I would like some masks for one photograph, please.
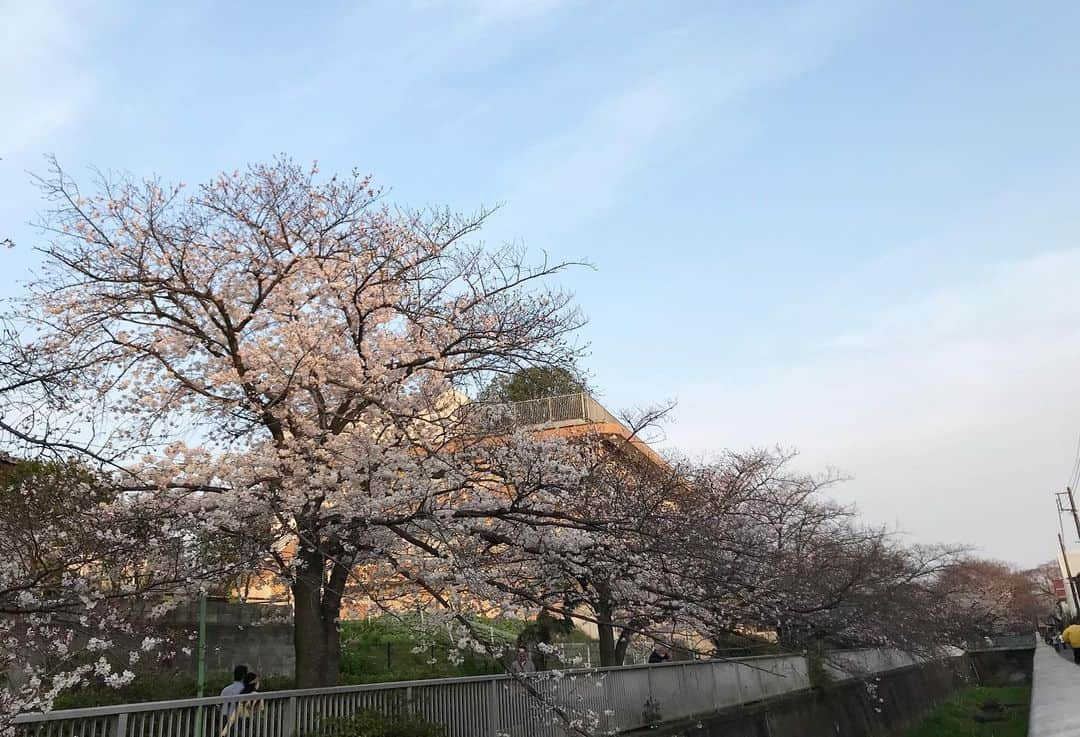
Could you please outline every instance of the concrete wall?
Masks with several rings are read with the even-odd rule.
[[[212,600],[207,602],[207,671],[211,673],[231,671],[235,664],[242,663],[260,674],[292,676],[295,668],[292,615],[290,607]],[[179,653],[164,665],[170,669],[194,673],[197,667],[196,640],[199,619],[197,602],[192,602],[168,614],[165,626],[171,630],[178,643],[187,641],[190,654]]]
[[[992,650],[968,653],[976,679],[981,685],[996,686],[1032,682],[1034,649],[1012,649],[1010,650]]]
[[[655,737],[839,737],[894,737],[918,722],[930,711],[960,688],[975,682],[974,673],[967,655],[948,660],[922,664],[885,673],[865,681],[853,681],[777,697],[746,706],[729,708],[703,718],[662,725],[625,734]]]

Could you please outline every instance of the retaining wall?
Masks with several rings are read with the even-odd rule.
[[[724,709],[706,717],[658,725],[624,734],[657,737],[825,737],[890,737],[900,734],[961,688],[975,682],[971,660],[965,655],[946,660],[919,664],[879,674],[867,680],[854,680],[776,697],[752,704]]]
[[[292,615],[288,607],[212,600],[207,602],[207,638],[206,665],[208,673],[229,672],[237,664],[242,663],[259,674],[292,676],[295,668]],[[190,653],[179,652],[165,666],[174,670],[194,673],[197,667],[196,650],[199,618],[197,601],[169,613],[163,625],[172,630],[177,642],[187,638]]]

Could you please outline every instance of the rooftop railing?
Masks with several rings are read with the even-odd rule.
[[[575,393],[507,403],[478,403],[467,406],[481,422],[503,429],[514,427],[561,427],[573,425],[597,423],[623,424],[586,392]]]

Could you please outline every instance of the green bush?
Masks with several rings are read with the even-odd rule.
[[[828,690],[835,685],[835,678],[826,666],[826,655],[823,647],[819,644],[808,649],[805,655],[808,671],[808,677],[812,688],[823,691]]]
[[[390,715],[374,710],[363,710],[349,717],[324,721],[316,731],[308,733],[305,737],[444,737],[445,732],[442,726],[432,724],[418,717],[405,715]]]

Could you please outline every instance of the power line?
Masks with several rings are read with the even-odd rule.
[[[1077,447],[1074,456],[1074,462],[1067,486],[1076,487],[1078,482],[1080,479],[1080,435],[1078,435]]]
[[[1067,487],[1065,491],[1055,493],[1055,498],[1057,510],[1059,514],[1059,527],[1061,523],[1061,514],[1065,513],[1070,514],[1074,522],[1078,541],[1080,541],[1080,510],[1077,509],[1072,489],[1071,487]]]

